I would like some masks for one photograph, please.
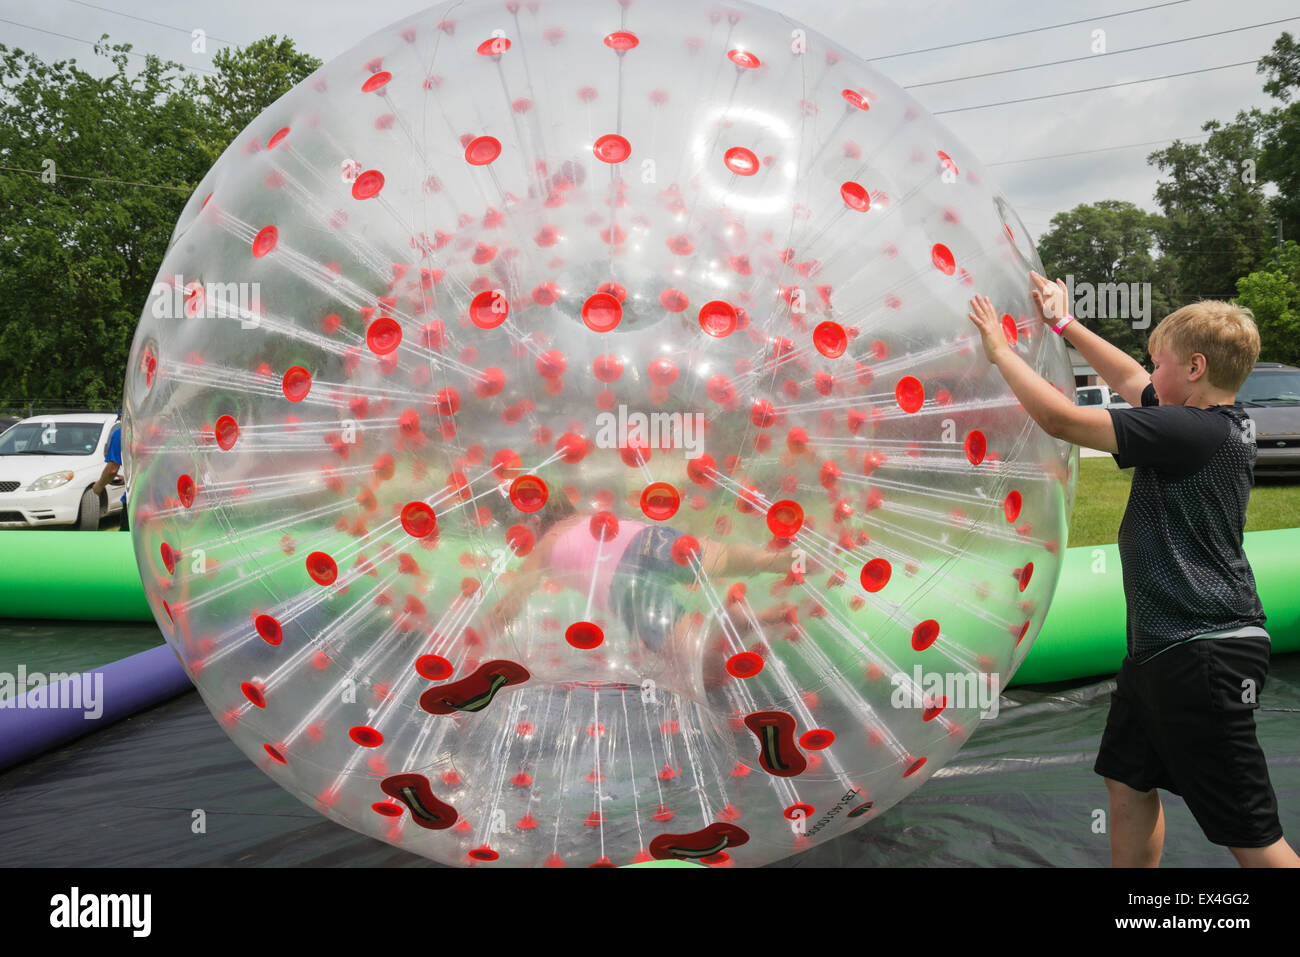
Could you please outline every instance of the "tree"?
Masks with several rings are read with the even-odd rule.
[[[229,143],[273,102],[291,90],[321,66],[319,59],[296,50],[292,39],[270,36],[257,40],[246,47],[221,50],[212,57],[217,74],[204,79],[202,92],[219,134],[210,145],[212,152],[209,162],[214,162]]]
[[[1155,254],[1165,223],[1161,216],[1146,212],[1128,202],[1104,200],[1094,204],[1085,204],[1053,217],[1050,230],[1040,241],[1037,248],[1050,277],[1071,278],[1075,296],[1072,306],[1079,321],[1137,359],[1143,359],[1148,330],[1138,316],[1137,301],[1146,303],[1151,327],[1170,311],[1171,263],[1159,260]],[[1137,299],[1126,297],[1127,308],[1122,316],[1113,314],[1105,291],[1113,286],[1124,285],[1128,294],[1136,287]]]
[[[1276,223],[1285,237],[1300,237],[1300,102],[1290,103],[1294,91],[1300,91],[1300,45],[1286,32],[1275,43],[1271,53],[1260,59],[1258,71],[1269,75],[1264,90],[1289,106],[1272,110],[1268,115],[1263,145],[1258,166],[1260,177],[1276,185],[1279,192],[1268,201]]]
[[[1234,122],[1224,124],[1212,119],[1201,127],[1211,134],[1203,145],[1178,141],[1150,155],[1149,161],[1172,178],[1158,182],[1155,197],[1167,220],[1161,244],[1162,253],[1173,255],[1178,265],[1175,295],[1176,306],[1203,299],[1230,299],[1238,277],[1249,273],[1266,258],[1273,244],[1274,224],[1264,193],[1257,166],[1268,121],[1260,110],[1242,111]]]
[[[1276,251],[1264,267],[1238,280],[1236,301],[1254,313],[1261,340],[1260,360],[1300,364],[1300,244],[1288,240],[1281,249]]]
[[[0,272],[0,408],[85,406],[109,410],[119,405],[133,332],[183,205],[211,165],[247,122],[314,69],[320,61],[295,51],[291,41],[271,38],[217,55],[218,75],[201,84],[178,65],[149,56],[135,73],[127,72],[129,45],[111,45],[102,37],[94,52],[109,59],[115,69],[102,79],[77,68],[75,61],[44,62],[35,56],[0,44],[0,165],[10,168],[0,171],[0,239],[6,250]]]
[[[95,52],[110,58],[117,71],[99,79],[66,62],[44,63],[32,55],[0,45],[0,164],[37,173],[5,171],[0,177],[0,240],[6,245],[0,275],[0,404],[20,408],[30,405],[116,407],[122,394],[124,369],[135,326],[180,208],[207,168],[205,157],[185,146],[195,135],[204,135],[208,125],[194,96],[197,85],[175,73],[179,68],[150,56],[135,75],[127,75],[127,47],[102,45]]]

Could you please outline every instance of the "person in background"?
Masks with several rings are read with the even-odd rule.
[[[122,439],[122,430],[120,418],[120,410],[118,410],[119,420],[115,424],[105,454],[105,466],[99,478],[93,487],[94,492],[100,499],[102,508],[107,506],[106,488],[121,471],[123,463],[121,447]],[[119,529],[126,532],[130,529],[125,487],[121,498],[122,506]]]

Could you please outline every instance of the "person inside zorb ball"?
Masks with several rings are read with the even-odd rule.
[[[1027,274],[1041,266],[1025,229],[971,152],[898,87],[837,43],[748,3],[538,1],[441,5],[373,34],[276,102],[233,142],[186,204],[135,336],[128,372],[126,431],[136,482],[131,521],[139,566],[158,623],[222,727],[251,760],[301,801],[350,828],[443,863],[476,866],[609,866],[664,858],[756,867],[834,839],[884,813],[953,756],[1030,648],[1055,589],[1074,489],[1073,447],[1037,429],[984,354],[966,304],[977,291],[997,304],[1008,346],[1067,395],[1073,384],[1064,348],[1033,312]]]

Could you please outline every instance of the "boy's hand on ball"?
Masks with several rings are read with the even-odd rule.
[[[984,296],[976,295],[970,301],[970,311],[967,315],[979,330],[986,356],[990,362],[995,362],[999,351],[1009,348],[1002,330],[1000,320],[990,300]]]
[[[1064,282],[1059,279],[1054,283],[1032,270],[1030,274],[1032,288],[1031,296],[1042,320],[1045,324],[1051,325],[1068,314],[1067,298],[1067,290]]]

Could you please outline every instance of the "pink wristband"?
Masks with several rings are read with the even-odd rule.
[[[1068,324],[1074,321],[1074,316],[1067,314],[1060,322],[1052,326],[1053,330],[1056,334],[1061,335]]]

